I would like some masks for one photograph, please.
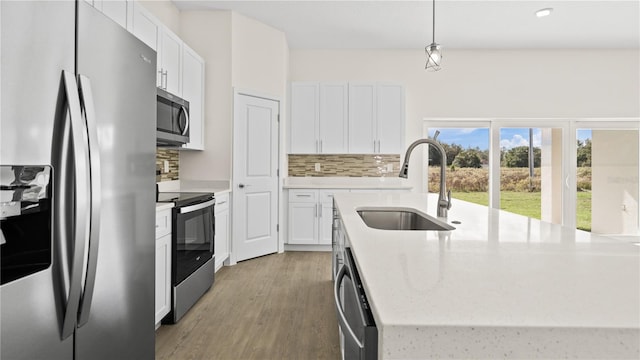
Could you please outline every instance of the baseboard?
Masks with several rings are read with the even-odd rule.
[[[307,245],[289,244],[285,244],[284,247],[285,251],[304,251],[327,252],[331,252],[332,250],[332,246],[330,245]]]

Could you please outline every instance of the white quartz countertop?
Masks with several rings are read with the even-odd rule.
[[[289,177],[284,179],[284,183],[283,188],[288,189],[307,189],[311,188],[316,189],[363,189],[396,190],[411,190],[412,186],[408,184],[406,180],[398,177]]]
[[[570,344],[585,343],[577,353],[595,348],[594,356],[611,353],[606,347],[597,348],[598,340],[611,335],[596,332],[603,329],[616,330],[620,338],[610,339],[606,346],[625,347],[624,356],[640,357],[640,247],[632,243],[640,241],[640,236],[624,237],[625,241],[596,235],[453,199],[447,222],[457,228],[452,231],[391,231],[368,228],[355,211],[362,208],[379,207],[413,208],[433,216],[438,194],[393,193],[371,194],[336,193],[335,199],[378,327],[386,343],[379,346],[380,356],[387,358],[463,356],[514,357],[571,357],[571,351],[542,351],[543,346],[531,339],[565,339],[560,331],[575,330],[565,337]],[[585,329],[593,330],[576,342],[568,335],[575,336]],[[501,354],[480,348],[489,344]],[[513,353],[515,342],[520,342],[520,353]],[[437,335],[448,335],[449,347],[442,336],[437,344]],[[556,334],[539,333],[549,330]],[[566,350],[558,340],[560,350]],[[448,352],[434,352],[446,348]]]
[[[231,192],[230,182],[227,180],[177,180],[173,181],[167,181],[158,183],[159,189],[162,192],[209,192],[218,195]]]

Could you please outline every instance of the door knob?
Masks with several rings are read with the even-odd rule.
[[[249,186],[244,184],[239,184],[238,187],[242,189],[243,188],[246,186]]]

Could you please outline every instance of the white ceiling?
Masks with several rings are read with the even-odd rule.
[[[475,0],[437,0],[436,5],[436,42],[442,44],[443,48],[474,49],[589,48],[640,48],[640,0],[615,0],[593,1],[569,0],[559,1],[537,0],[531,1],[519,0],[497,1]],[[330,1],[272,1],[268,0],[256,1],[172,0],[180,10],[232,10],[285,32],[290,49],[346,49],[385,48],[404,49],[421,48],[432,42],[432,1]],[[537,18],[534,12],[547,7],[554,8],[553,14],[544,18]]]

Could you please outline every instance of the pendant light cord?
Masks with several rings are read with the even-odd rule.
[[[435,0],[432,0],[432,21],[432,27],[433,25],[432,32],[432,43],[435,43]]]

